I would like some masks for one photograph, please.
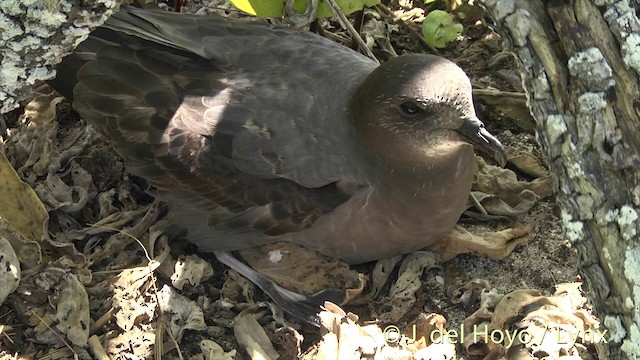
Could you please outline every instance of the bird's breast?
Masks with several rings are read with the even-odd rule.
[[[472,150],[450,163],[447,172],[434,175],[431,181],[427,178],[412,184],[406,182],[396,188],[373,188],[364,189],[354,195],[330,214],[321,218],[310,228],[298,234],[291,234],[291,240],[330,256],[342,259],[350,263],[360,263],[411,252],[430,246],[444,238],[455,225],[466,206],[472,183],[475,170],[475,162]]]

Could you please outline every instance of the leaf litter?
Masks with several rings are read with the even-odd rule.
[[[0,149],[10,162],[0,163],[0,192],[17,197],[12,203],[3,203],[0,212],[0,250],[9,270],[1,274],[0,312],[1,354],[40,358],[90,358],[133,359],[162,358],[217,359],[361,359],[464,359],[473,354],[494,358],[516,353],[529,358],[576,356],[588,359],[601,331],[576,280],[575,255],[563,239],[553,205],[553,185],[532,135],[509,126],[499,136],[508,147],[509,169],[499,169],[478,158],[479,169],[467,213],[445,242],[428,250],[350,268],[345,264],[293,246],[271,245],[241,252],[247,262],[286,288],[310,294],[329,286],[349,292],[349,304],[325,303],[320,331],[292,323],[252,283],[185,244],[175,244],[163,230],[164,206],[146,193],[147,183],[126,173],[122,160],[84,122],[68,112],[69,105],[54,93],[44,93],[28,104],[18,124],[8,129]],[[462,57],[476,44],[497,50],[496,38],[485,28],[471,28],[463,40],[447,50]],[[382,34],[393,22],[379,14],[372,19],[370,42],[399,45]],[[480,113],[490,127],[509,121],[499,111],[481,104]],[[466,68],[475,83],[488,81],[497,88],[515,90],[504,82]],[[487,326],[488,337],[460,333],[474,326]]]

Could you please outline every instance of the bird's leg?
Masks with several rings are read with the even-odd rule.
[[[344,298],[344,293],[342,290],[330,288],[319,292],[311,296],[302,295],[283,288],[271,280],[262,275],[233,256],[230,252],[224,251],[216,251],[214,253],[218,261],[236,271],[256,285],[261,289],[284,311],[298,319],[316,327],[321,326],[317,315],[321,310],[320,306],[326,301],[330,301],[339,304]]]

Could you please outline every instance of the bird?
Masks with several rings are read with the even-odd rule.
[[[310,32],[253,21],[148,10],[125,6],[91,34],[57,67],[57,77],[49,83],[73,102],[73,108],[114,145],[131,174],[144,178],[156,189],[156,196],[168,204],[170,218],[202,252],[213,252],[224,263],[233,266],[265,287],[272,287],[229,252],[281,241],[296,243],[330,257],[357,264],[408,253],[436,244],[455,226],[466,206],[475,171],[474,146],[505,166],[506,156],[500,141],[487,130],[474,111],[471,82],[462,69],[443,57],[427,54],[405,54],[380,64],[349,48]]]

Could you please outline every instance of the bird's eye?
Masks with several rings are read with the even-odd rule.
[[[406,101],[400,104],[400,109],[405,115],[409,115],[411,116],[415,115],[421,111],[420,107],[415,103],[411,101]]]

